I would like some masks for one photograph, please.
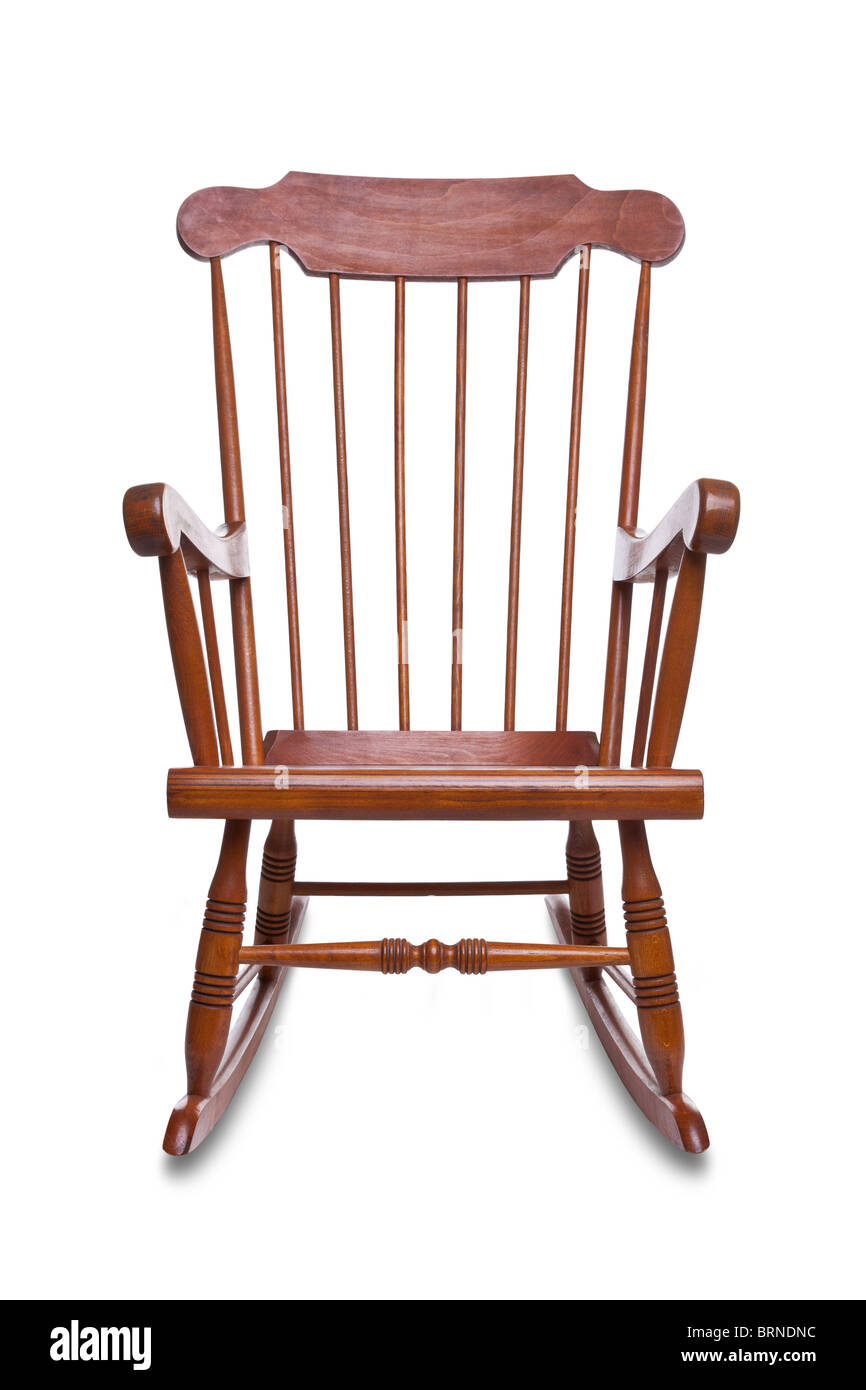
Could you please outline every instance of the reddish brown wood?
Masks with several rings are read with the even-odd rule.
[[[571,917],[571,941],[576,945],[599,947],[607,944],[600,851],[591,821],[575,821],[570,824],[566,848],[569,906]],[[598,972],[594,970],[589,977],[595,977]]]
[[[377,277],[496,279],[553,275],[579,245],[606,247],[634,260],[662,264],[677,255],[685,236],[681,214],[670,200],[652,191],[595,191],[572,175],[503,179],[383,179],[294,172],[265,189],[218,187],[201,190],[184,201],[177,218],[178,237],[188,253],[202,259],[224,256],[250,245],[276,242],[287,247],[307,271],[318,274]]]
[[[452,669],[451,692],[451,730],[460,730],[462,726],[462,669],[465,496],[465,442],[466,424],[468,284],[464,277],[458,281],[457,317],[455,436],[454,530],[452,592]]]
[[[396,594],[397,602],[398,685],[399,728],[403,731],[410,728],[408,631],[408,612],[405,495],[405,280],[399,277],[395,283],[395,382],[394,386],[395,406],[394,437],[395,479]]]
[[[211,531],[173,488],[161,483],[132,486],[123,498],[123,517],[129,543],[137,554],[148,557],[167,556],[181,549],[188,573],[198,573],[204,571],[216,578],[243,578],[249,576],[249,564],[246,527],[242,521]]]
[[[288,937],[294,888],[297,848],[294,823],[290,821],[275,821],[271,827],[264,845],[255,926],[255,944],[277,945],[286,943]]]
[[[569,685],[576,521],[581,428],[590,261],[591,251],[589,246],[581,248],[575,342],[566,508],[557,699],[556,729],[567,728],[568,692]]]
[[[509,576],[506,659],[504,728],[512,731],[515,727],[516,671],[519,601],[519,586],[525,434],[530,282],[529,277],[522,277],[520,286],[517,373]]]
[[[650,263],[644,260],[641,267],[632,342],[618,520],[619,528],[632,528],[636,525],[639,496],[646,390],[650,296]],[[627,672],[632,594],[630,587],[620,582],[615,573],[612,591],[601,738],[602,762],[607,765],[618,765],[620,761]]]
[[[631,967],[641,1034],[647,1057],[661,1092],[665,1096],[681,1093],[684,1050],[683,1026],[669,932],[660,887],[650,859],[645,825],[640,821],[630,824],[621,823],[619,828],[623,859],[623,902]]]
[[[220,762],[201,641],[189,587],[189,583],[180,552],[160,557],[159,565],[170,650],[181,707],[192,757],[196,764],[215,765]]]
[[[257,819],[460,820],[695,819],[703,815],[703,784],[700,772],[663,769],[584,768],[578,774],[563,768],[430,768],[275,768],[171,768],[168,778],[168,815],[178,818]]]
[[[614,581],[612,593],[605,676],[602,727],[600,737],[600,763],[606,766],[618,766],[620,759],[624,713],[632,596],[631,585]]]
[[[641,266],[632,343],[618,522],[619,526],[627,528],[636,526],[638,507],[644,426],[647,374],[650,298],[650,265],[645,261]]]
[[[648,632],[636,719],[631,764],[635,768],[643,765],[663,619],[667,579],[667,571],[662,568],[656,573],[654,585],[648,627]]]
[[[650,1122],[677,1148],[696,1154],[705,1151],[710,1143],[702,1116],[687,1095],[680,1094],[663,1095],[640,1044],[624,1020],[603,977],[586,979],[588,972],[575,968],[571,973],[592,1024],[608,1056],[629,1094]],[[547,906],[558,938],[565,943],[569,938],[570,923],[567,905],[562,898],[547,898]]]
[[[219,260],[211,262],[214,362],[224,502],[227,523],[243,523],[245,519],[243,488],[232,355],[222,273]],[[242,756],[246,765],[259,765],[262,761],[262,736],[256,651],[250,580],[245,577],[230,580],[230,596]]]
[[[357,689],[355,656],[354,617],[346,437],[340,295],[339,278],[333,274],[330,278],[330,300],[336,448],[342,589],[342,600],[347,711],[347,728],[358,729]]]
[[[553,894],[567,891],[567,880],[509,880],[511,881],[413,882],[375,881],[353,882],[300,881],[295,884],[295,891],[302,896],[347,896],[402,897],[431,896],[500,896]]]
[[[195,767],[169,772],[169,814],[225,820],[223,844],[202,927],[187,1035],[188,1093],[173,1113],[165,1141],[169,1153],[189,1153],[219,1120],[256,1050],[289,964],[402,972],[413,966],[437,972],[556,967],[570,969],[601,1041],[636,1103],[670,1141],[696,1153],[708,1144],[701,1117],[681,1091],[683,1033],[669,931],[647,844],[646,821],[700,817],[704,803],[701,774],[671,767],[686,699],[698,627],[706,555],[727,550],[736,532],[740,498],[731,484],[705,478],[692,485],[648,537],[637,530],[646,383],[651,266],[676,255],[684,234],[678,212],[660,195],[596,193],[569,176],[520,180],[375,180],[292,174],[269,190],[207,190],[188,199],[178,219],[186,249],[211,262],[215,373],[226,525],[211,532],[173,491],[160,484],[129,490],[123,512],[132,548],[160,560],[169,640]],[[405,490],[405,281],[457,279],[451,731],[409,731],[407,549]],[[280,247],[329,280],[348,731],[304,731]],[[506,655],[505,732],[462,732],[462,658],[469,279],[520,279],[520,300]],[[399,731],[358,731],[358,719],[340,293],[341,274],[395,280],[394,442]],[[578,282],[555,731],[514,733],[530,286],[530,278],[553,273],[578,246],[585,248]],[[567,730],[577,502],[590,247],[608,246],[641,262],[631,359],[601,737]],[[262,736],[234,376],[220,256],[254,242],[268,243],[294,728]],[[568,820],[565,880],[297,883],[295,821],[301,818],[353,820]],[[336,896],[567,892],[548,902],[561,945],[429,941],[417,947],[400,938],[299,947],[294,940],[306,905],[305,891]],[[632,755],[649,767],[620,768],[633,582],[655,582]],[[223,576],[229,579],[243,767],[219,766],[232,760],[210,579]],[[619,821],[627,947],[608,947],[595,818]],[[265,846],[254,945],[242,947],[246,859],[251,819],[272,821]],[[606,974],[636,1003],[643,1046],[627,1031],[612,1001]],[[679,571],[677,583],[653,701],[667,574]],[[197,574],[213,701],[188,581],[186,571]],[[232,1008],[242,992],[246,1001],[230,1034]]]
[[[223,765],[233,765],[234,761],[219,651],[209,572],[202,570],[197,575],[201,611],[211,690],[219,744],[220,758]]]
[[[686,549],[707,555],[724,553],[734,541],[739,521],[740,501],[738,489],[730,482],[702,478],[691,484],[649,535],[622,527],[618,530],[614,572],[614,579],[641,582],[652,581],[660,570],[676,572]]]
[[[692,671],[701,607],[707,555],[688,550],[683,557],[672,603],[659,674],[658,685],[647,751],[648,766],[668,767],[672,764],[683,716]]]
[[[286,580],[288,623],[293,712],[293,724],[296,729],[304,728],[303,694],[293,508],[286,380],[283,305],[279,247],[272,243],[269,248],[276,393],[277,409],[285,576]]]
[[[629,950],[620,948],[567,945],[558,948],[542,944],[489,942],[482,939],[464,939],[453,945],[446,945],[433,938],[418,946],[404,939],[387,938],[379,941],[244,947],[239,959],[263,965],[374,971],[384,974],[404,974],[416,967],[434,975],[447,968],[453,968],[464,974],[485,974],[489,972],[552,968],[569,968],[629,963]]]
[[[190,1153],[206,1138],[224,1113],[251,1063],[263,1037],[286,977],[285,969],[277,969],[270,973],[256,968],[244,1007],[233,1027],[224,1047],[223,1060],[206,1096],[187,1094],[176,1105],[170,1117],[163,1146],[168,1154],[179,1157]],[[306,899],[294,898],[288,940],[293,941],[300,931],[307,905]]]
[[[598,763],[598,745],[595,735],[589,732],[571,731],[564,733],[521,731],[517,733],[462,731],[360,731],[350,734],[345,731],[269,731],[266,740],[267,760],[271,764],[299,767],[454,767],[561,766],[574,771],[580,766]]]
[[[209,892],[199,944],[186,1033],[187,1091],[189,1096],[208,1096],[223,1057],[230,1030],[233,998],[238,972],[238,955],[241,945],[246,899],[245,869],[250,830],[249,822],[226,823],[218,865]]]

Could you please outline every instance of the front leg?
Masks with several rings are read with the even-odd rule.
[[[649,853],[645,824],[641,822],[621,822],[619,827],[623,859],[623,904],[640,1031],[646,1054],[663,1096],[681,1093],[684,1055],[684,1032],[671,944],[661,891]]]
[[[605,914],[600,854],[597,840],[591,821],[574,821],[570,823],[566,849],[566,859],[572,943],[576,945],[599,946],[606,944]],[[600,979],[602,972],[599,967],[589,967],[584,972],[586,979]]]

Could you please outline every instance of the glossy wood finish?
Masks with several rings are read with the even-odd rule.
[[[452,665],[451,688],[451,730],[460,730],[462,726],[462,672],[465,491],[468,290],[467,279],[458,280],[457,317],[455,436],[454,529],[452,583]]]
[[[127,533],[136,552],[158,558],[171,656],[194,765],[169,772],[169,814],[223,820],[222,846],[201,929],[187,1030],[187,1094],[172,1114],[165,1146],[174,1155],[191,1151],[219,1120],[256,1050],[289,965],[402,973],[411,968],[479,974],[512,969],[569,968],[603,1045],[636,1103],[670,1141],[696,1153],[708,1143],[701,1116],[682,1093],[683,1026],[668,923],[648,844],[647,821],[700,817],[704,805],[701,773],[672,767],[695,654],[707,555],[725,552],[736,535],[740,497],[731,483],[704,478],[691,485],[649,535],[637,529],[647,378],[651,268],[676,254],[683,237],[679,213],[657,194],[598,194],[570,176],[521,180],[371,180],[293,174],[267,190],[207,190],[186,201],[178,222],[187,249],[210,260],[215,373],[225,525],[212,530],[164,483],[130,489],[123,504]],[[347,731],[305,730],[280,247],[329,280]],[[486,278],[519,279],[514,446],[506,635],[504,732],[463,731],[463,683],[468,281]],[[394,509],[399,731],[359,731],[340,284],[344,274],[394,280]],[[450,731],[409,730],[407,481],[413,462],[406,445],[406,279],[457,279]],[[631,353],[601,736],[567,729],[580,447],[586,359],[590,247],[608,246],[641,262]],[[519,605],[531,278],[552,273],[580,246],[566,495],[555,731],[515,733]],[[234,373],[221,256],[255,241],[268,244],[293,727],[262,735]],[[565,879],[399,882],[297,881],[296,821],[307,818],[351,820],[557,820],[568,822]],[[295,941],[308,896],[469,896],[546,893],[560,945],[490,942],[478,937],[446,945],[434,939],[416,946],[401,938],[302,945]],[[596,818],[619,821],[627,945],[608,945]],[[634,583],[653,581],[630,768],[621,768]],[[222,576],[229,584],[242,765],[234,768],[212,586]],[[251,820],[271,821],[264,848],[253,945],[242,945]],[[609,980],[636,1006],[641,1042],[627,1029],[613,1003]],[[196,619],[188,573],[196,574],[202,629]],[[665,626],[667,576],[677,581]],[[244,996],[240,1017],[230,1030],[233,1007]]]
[[[126,534],[132,548],[138,555],[148,557],[166,557],[181,549],[187,570],[192,574],[204,571],[217,578],[244,578],[250,576],[246,526],[242,521],[210,531],[176,490],[162,482],[135,486],[127,490],[123,500],[123,515]]]
[[[525,438],[530,288],[529,277],[522,277],[520,284],[514,447],[507,622],[504,729],[514,731],[515,725],[517,643],[518,633],[519,590]]]
[[[293,172],[266,189],[211,187],[191,195],[180,208],[177,221],[178,238],[189,254],[205,260],[224,256],[248,246],[274,242],[287,247],[309,273],[391,279],[396,275],[416,279],[497,279],[553,275],[580,245],[602,246],[635,260],[660,264],[672,259],[682,246],[685,226],[672,201],[652,191],[595,191],[572,175],[501,179],[385,179]]]
[[[691,484],[649,535],[635,531],[633,522],[621,523],[618,529],[613,579],[635,582],[653,581],[660,570],[676,573],[686,550],[704,554],[721,554],[729,549],[736,535],[740,511],[740,492],[731,482],[702,478]]]
[[[219,744],[220,759],[223,765],[233,765],[234,758],[223,681],[211,587],[210,576],[207,570],[200,570],[197,576],[202,624],[205,640],[209,677]]]
[[[232,354],[221,264],[213,260],[211,267],[213,334],[216,392],[224,505],[227,524],[241,524],[246,522]],[[246,765],[260,765],[263,759],[259,690],[250,578],[230,578],[230,597],[242,758]]]
[[[659,647],[664,617],[664,610],[667,582],[667,572],[663,567],[655,576],[637,711],[631,762],[632,767],[643,766],[654,689]]]
[[[452,820],[699,819],[703,813],[703,779],[698,771],[658,769],[582,768],[578,771],[560,768],[393,767],[374,765],[366,767],[171,768],[167,788],[168,813],[173,818],[391,820]]]
[[[396,603],[398,663],[398,694],[399,728],[407,731],[410,726],[407,570],[406,539],[405,464],[405,280],[399,277],[395,283],[394,453],[395,479]]]
[[[269,974],[257,968],[251,980],[244,1006],[227,1039],[221,1063],[206,1095],[186,1094],[176,1105],[170,1117],[163,1145],[165,1152],[174,1157],[181,1157],[193,1151],[208,1135],[225,1112],[249,1067],[263,1038],[286,977],[285,969],[276,968]],[[306,899],[295,898],[292,904],[288,941],[294,940],[300,931],[307,906]]]
[[[663,1094],[648,1063],[640,1043],[623,1018],[603,977],[587,978],[590,973],[578,968],[571,972],[587,1014],[611,1062],[629,1094],[649,1121],[674,1146],[690,1153],[699,1154],[707,1149],[709,1141],[703,1119],[692,1101],[683,1093]],[[570,919],[566,903],[560,898],[549,898],[546,905],[557,936],[563,943],[569,940]]]
[[[641,267],[632,340],[618,518],[619,528],[633,528],[637,522],[645,410],[650,300],[650,265],[645,260]],[[601,737],[602,762],[609,765],[618,765],[621,753],[632,600],[631,587],[619,581],[615,572],[612,590]]]
[[[598,843],[591,821],[583,820],[570,823],[566,849],[567,885],[571,926],[571,940],[575,946],[602,947],[607,943],[601,861]],[[599,971],[594,970],[589,973],[589,978],[595,978]]]
[[[192,758],[195,764],[215,765],[220,762],[203,651],[186,572],[180,552],[176,551],[171,555],[159,557],[159,567],[169,644],[178,694]]]
[[[354,606],[352,572],[344,389],[340,289],[338,276],[332,275],[329,282],[330,296],[334,406],[342,589],[342,603],[347,712],[347,728],[358,729],[357,685],[355,657]]]
[[[581,766],[598,764],[598,743],[594,733],[571,730],[566,733],[520,731],[516,733],[465,731],[360,731],[351,735],[343,731],[307,731],[302,733],[293,731],[269,731],[265,741],[267,760],[272,765],[290,765],[296,767],[400,767],[410,769],[428,767],[563,767],[573,773]]]
[[[293,507],[286,379],[282,286],[279,247],[272,243],[269,248],[273,332],[283,535],[293,712],[293,724],[296,729],[304,729],[303,691]]]
[[[377,897],[456,896],[489,896],[540,895],[566,892],[568,885],[567,880],[490,880],[486,881],[445,881],[413,882],[375,881],[354,882],[300,881],[295,884],[295,889],[300,896],[373,896]]]
[[[462,939],[454,945],[445,945],[434,938],[418,946],[403,939],[387,938],[380,941],[245,947],[240,950],[241,962],[297,967],[375,971],[384,974],[403,974],[417,967],[433,975],[448,967],[466,975],[502,971],[629,964],[628,949],[566,945],[559,948],[542,944],[488,942],[482,939]]]
[[[578,482],[585,361],[590,260],[591,252],[588,246],[581,249],[575,343],[567,486],[561,611],[556,720],[556,729],[563,730],[567,727],[568,697],[570,669],[573,590]]]

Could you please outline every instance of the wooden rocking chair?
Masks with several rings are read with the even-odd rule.
[[[349,178],[293,173],[267,189],[211,188],[192,195],[179,210],[178,234],[185,251],[210,265],[216,383],[225,524],[211,532],[170,486],[134,486],[123,500],[127,536],[137,554],[158,557],[170,649],[193,765],[168,774],[168,815],[219,819],[226,824],[201,930],[186,1035],[187,1092],[170,1116],[164,1147],[172,1155],[187,1154],[205,1138],[225,1110],[258,1047],[290,965],[402,973],[416,966],[434,974],[447,967],[466,973],[553,967],[570,969],[588,1014],[617,1072],[643,1113],[674,1145],[697,1154],[709,1145],[703,1118],[682,1090],[683,1028],[667,920],[647,841],[646,820],[701,817],[702,774],[672,767],[692,669],[707,555],[727,551],[738,527],[739,497],[732,483],[703,479],[692,484],[649,535],[637,529],[652,267],[674,259],[685,237],[681,215],[667,198],[647,191],[598,192],[571,176],[458,181]],[[404,459],[405,280],[456,281],[456,399],[450,731],[410,731]],[[467,312],[469,281],[519,279],[520,298],[503,731],[461,730]],[[306,272],[329,280],[347,718],[347,732],[308,731],[304,716],[288,427],[280,249],[285,247]],[[394,429],[399,732],[359,732],[340,305],[341,276],[391,281],[395,298]],[[552,733],[514,731],[530,284],[534,277],[551,277],[579,249],[580,262],[565,521],[556,719]],[[613,250],[640,264],[630,370],[601,734],[567,730],[576,511],[590,265],[591,247]],[[262,734],[235,393],[221,258],[252,245],[266,245],[269,257],[293,709],[293,730]],[[306,883],[296,880],[295,821],[305,819],[554,820],[568,822],[565,879],[546,882],[406,883]],[[297,939],[309,896],[318,893],[399,895],[545,893],[558,944],[511,944],[478,939],[414,945],[403,939],[301,945]],[[630,764],[621,763],[632,585],[652,582],[652,598]],[[607,946],[596,819],[616,819],[621,839],[626,946]],[[229,581],[242,763],[235,767],[210,589],[214,577]],[[246,857],[253,818],[271,821],[264,851],[253,945],[243,945]],[[642,1047],[615,1004],[606,975],[636,1004]],[[670,574],[678,575],[664,637],[665,591]],[[197,577],[203,647],[187,574]],[[232,1030],[233,1005],[246,989],[246,1003]]]

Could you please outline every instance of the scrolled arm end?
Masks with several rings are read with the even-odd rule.
[[[134,486],[127,491],[123,500],[123,517],[128,540],[136,554],[146,557],[167,557],[181,549],[187,570],[191,573],[206,571],[214,577],[245,578],[250,575],[245,523],[236,523],[211,531],[175,490],[164,482]]]
[[[691,518],[683,527],[683,540],[687,549],[706,554],[721,554],[728,550],[735,539],[740,517],[740,494],[737,486],[728,481],[702,478],[693,483],[680,500],[691,498]]]
[[[659,524],[648,535],[619,528],[614,568],[614,580],[628,582],[651,581],[660,570],[673,571],[679,567],[684,550],[702,554],[721,554],[729,549],[736,535],[740,512],[740,494],[735,484],[722,480],[701,478],[689,486]]]

